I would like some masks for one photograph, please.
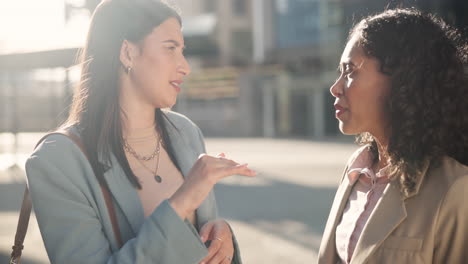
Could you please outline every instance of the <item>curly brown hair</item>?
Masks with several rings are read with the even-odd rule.
[[[381,72],[391,77],[391,91],[385,107],[389,116],[390,128],[390,136],[387,149],[389,154],[391,170],[390,177],[399,179],[402,191],[406,195],[412,193],[425,161],[439,161],[444,156],[449,156],[464,164],[468,164],[468,80],[466,69],[468,58],[468,41],[455,29],[447,25],[440,19],[430,14],[425,14],[415,9],[394,9],[362,19],[350,32],[350,38],[356,35],[359,37],[359,44],[363,49],[367,56],[375,58],[379,61]],[[356,137],[359,144],[370,144],[372,152],[378,157],[378,151],[375,139],[367,132]]]

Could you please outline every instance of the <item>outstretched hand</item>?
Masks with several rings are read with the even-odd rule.
[[[177,190],[169,200],[170,204],[181,218],[184,219],[192,212],[198,208],[218,181],[226,177],[233,175],[239,175],[252,177],[256,175],[256,172],[248,168],[248,164],[240,164],[230,159],[227,159],[223,153],[221,153],[216,157],[205,154],[200,155],[190,171],[181,187]]]

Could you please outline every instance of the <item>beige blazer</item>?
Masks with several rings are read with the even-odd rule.
[[[417,183],[415,192],[407,198],[402,195],[397,181],[393,181],[388,185],[365,226],[358,242],[351,260],[351,264],[372,263],[412,264],[425,263],[468,263],[468,167],[449,157],[444,157],[439,164],[427,162]],[[347,177],[347,166],[335,197],[324,232],[320,247],[318,263],[339,263],[339,258],[336,251],[335,236],[336,228],[340,221],[352,187]],[[363,148],[353,154],[348,163],[351,164]]]

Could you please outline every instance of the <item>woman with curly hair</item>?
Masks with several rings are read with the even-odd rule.
[[[335,198],[326,226],[319,253],[319,263],[468,263],[468,207],[465,203],[468,199],[468,80],[466,72],[468,44],[457,31],[437,18],[413,9],[394,9],[363,19],[352,29],[339,66],[341,74],[330,89],[335,101],[336,116],[342,133],[358,135],[357,140],[362,147],[354,153],[348,162]]]

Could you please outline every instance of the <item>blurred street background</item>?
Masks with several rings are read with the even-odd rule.
[[[415,7],[438,15],[467,34],[468,30],[468,1],[461,0],[168,0],[181,11],[187,56],[193,73],[186,79],[174,110],[186,115],[200,126],[205,135],[208,152],[213,155],[223,151],[230,157],[249,164],[260,173],[255,179],[235,177],[224,180],[215,187],[221,216],[231,222],[241,247],[245,264],[268,263],[276,264],[315,263],[321,236],[345,162],[354,149],[353,138],[340,135],[334,115],[333,100],[328,90],[337,76],[336,69],[349,29],[364,16],[382,11],[388,7]],[[24,188],[24,163],[37,141],[45,132],[53,129],[66,118],[73,91],[79,79],[80,70],[76,63],[76,55],[84,43],[91,14],[100,0],[0,0],[0,263],[5,263],[10,252]],[[36,221],[33,215],[25,246],[24,263],[48,263]]]
[[[221,216],[230,222],[238,240],[245,263],[290,263],[295,264],[315,262],[321,235],[345,162],[355,148],[353,144],[346,142],[312,141],[289,139],[244,138],[208,138],[206,141],[208,153],[213,154],[224,152],[227,156],[242,162],[248,162],[250,166],[259,172],[256,178],[244,178],[236,176],[224,180],[214,187]],[[24,176],[21,168],[6,168],[16,159],[17,164],[23,164],[35,143],[43,135],[39,133],[26,133],[18,135],[21,142],[18,147],[20,151],[16,157],[9,154],[1,155],[0,194],[0,263],[6,263],[6,258],[12,245],[18,217],[18,213],[24,189]],[[32,216],[25,244],[24,263],[48,263],[46,255],[35,218]],[[1,149],[9,149],[8,145],[0,144]],[[1,142],[9,141],[4,134]]]

